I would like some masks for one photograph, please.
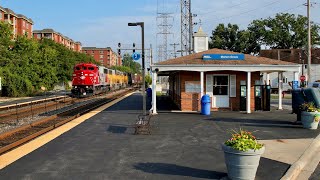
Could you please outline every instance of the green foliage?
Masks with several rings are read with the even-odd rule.
[[[302,16],[300,15],[296,16],[293,14],[283,13],[285,14],[278,14],[273,18],[270,17],[266,19],[255,20],[251,22],[246,30],[239,30],[238,25],[229,23],[226,27],[224,24],[219,24],[212,32],[211,40],[209,42],[209,47],[222,49],[250,54],[251,53],[259,53],[261,46],[264,45],[269,46],[274,49],[279,49],[302,48],[307,45],[307,17]],[[320,45],[320,36],[319,34],[320,26],[315,24],[311,21],[311,43],[313,46]]]
[[[225,145],[237,150],[241,151],[254,150],[258,150],[262,148],[263,146],[263,144],[258,143],[255,136],[253,136],[251,132],[240,129],[238,133],[236,130],[233,130],[231,134],[231,138],[225,142]]]
[[[145,78],[146,86],[151,85],[152,81],[152,79],[150,75],[146,75]]]
[[[27,96],[35,93],[43,86],[50,90],[53,88],[55,83],[70,81],[72,76],[73,67],[76,63],[83,62],[95,62],[93,58],[85,55],[85,54],[72,51],[64,46],[48,39],[44,39],[40,41],[33,39],[29,39],[25,36],[18,36],[13,42],[11,38],[12,35],[10,27],[7,23],[0,22],[0,76],[3,80],[2,83],[7,89],[10,96]]]
[[[307,21],[307,17],[299,15],[297,17],[293,14],[284,13],[282,14],[278,14],[273,18],[270,17],[266,19],[255,20],[249,25],[248,30],[254,34],[256,34],[258,38],[257,39],[262,43],[275,49],[284,49],[297,48],[301,48],[307,45],[307,28],[308,26]],[[312,36],[311,41],[313,45],[320,45],[320,37],[319,33],[320,27],[312,22],[311,31]]]
[[[259,52],[260,48],[260,45],[256,42],[254,38],[254,34],[249,31],[245,30],[239,30],[239,28],[237,25],[229,23],[226,28],[223,24],[219,24],[212,32],[211,40],[209,43],[209,47],[212,48],[216,48],[233,51],[236,52],[249,53],[253,52],[255,53]]]
[[[299,107],[301,111],[312,112],[320,112],[320,108],[315,105],[314,102],[304,102],[304,103],[299,106],[301,107]]]
[[[123,62],[122,65],[130,68],[131,69],[131,73],[136,73],[141,74],[141,65],[137,62],[135,62],[132,58],[132,56],[128,54],[124,54],[123,58]]]

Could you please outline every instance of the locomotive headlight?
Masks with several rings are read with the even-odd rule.
[[[85,74],[85,76],[88,76],[88,74]]]
[[[85,78],[85,76],[81,76],[80,79],[84,80]]]
[[[93,74],[89,74],[89,76],[95,76]]]
[[[88,86],[85,87],[88,88]]]

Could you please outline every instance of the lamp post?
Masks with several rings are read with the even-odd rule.
[[[141,26],[142,40],[142,79],[143,83],[142,88],[143,104],[143,115],[146,115],[146,101],[145,84],[145,61],[144,44],[144,22],[138,22],[134,23],[128,23],[128,26]]]

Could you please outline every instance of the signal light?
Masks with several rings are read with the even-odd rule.
[[[121,55],[121,51],[122,50],[118,49],[118,55]]]
[[[133,43],[133,53],[135,53],[135,43]]]
[[[121,47],[121,43],[119,41],[118,45],[119,49]]]

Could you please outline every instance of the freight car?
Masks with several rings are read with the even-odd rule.
[[[76,65],[75,64],[72,76],[72,87],[71,92],[73,96],[77,96],[79,97],[97,94],[103,92],[119,89],[128,86],[128,75],[125,73],[120,71],[107,68],[103,66],[98,66],[94,64],[90,63],[80,63]]]

